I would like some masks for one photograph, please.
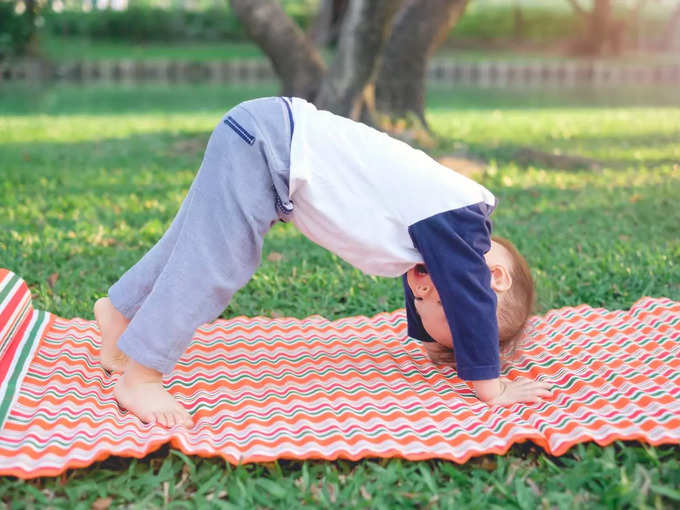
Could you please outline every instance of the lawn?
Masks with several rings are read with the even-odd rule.
[[[480,180],[500,198],[494,217],[495,232],[514,240],[533,268],[539,295],[538,311],[583,303],[610,308],[627,308],[643,295],[680,298],[680,101],[675,90],[608,91],[594,95],[575,91],[494,93],[486,90],[430,90],[427,117],[441,140],[434,154],[461,153],[488,163]],[[248,97],[277,93],[274,84],[253,88],[217,86],[78,87],[63,84],[49,89],[3,88],[0,92],[0,265],[24,276],[34,294],[34,306],[65,316],[92,317],[91,303],[157,240],[171,220],[191,182],[210,131],[227,108]],[[461,465],[436,461],[366,460],[359,462],[283,462],[233,467],[218,459],[189,458],[165,447],[141,461],[115,457],[57,478],[24,482],[7,477],[0,480],[0,500],[12,508],[90,508],[95,500],[116,506],[193,508],[210,503],[230,508],[364,507],[369,508],[451,507],[574,508],[667,507],[680,504],[680,447],[654,447],[619,442],[603,448],[592,444],[579,446],[557,459],[530,444],[515,445],[506,456],[485,456]],[[290,225],[277,225],[266,239],[262,268],[226,309],[224,315],[280,314],[301,317],[317,312],[331,319],[354,314],[371,314],[403,306],[400,281],[366,276],[305,239]],[[597,162],[597,168],[562,168],[516,156],[527,147],[539,153],[582,156]]]
[[[267,57],[257,45],[249,41],[200,41],[175,43],[163,41],[148,41],[144,42],[109,40],[104,38],[68,37],[42,33],[40,37],[40,48],[44,56],[55,62],[111,60],[172,60],[205,61],[241,59],[262,59]],[[553,49],[518,51],[514,48],[477,50],[464,47],[457,47],[453,42],[442,46],[437,50],[436,57],[442,59],[454,59],[458,61],[498,60],[505,61],[536,61],[553,62],[564,59],[563,55]],[[608,63],[627,65],[652,65],[675,64],[679,61],[678,55],[672,53],[660,54],[630,53],[617,57],[607,57]],[[322,49],[322,53],[328,62],[332,59],[333,50]]]
[[[42,51],[49,59],[57,62],[61,61],[84,60],[110,60],[127,59],[138,60],[142,59],[151,60],[167,59],[200,61],[234,59],[242,59],[263,58],[264,54],[257,45],[251,42],[211,42],[207,41],[197,42],[183,42],[176,44],[164,41],[136,42],[108,41],[104,39],[92,39],[81,37],[64,37],[42,34],[40,42]]]

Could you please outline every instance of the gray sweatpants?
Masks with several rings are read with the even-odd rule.
[[[293,127],[287,104],[283,98],[264,98],[242,103],[229,111],[211,134],[201,166],[172,224],[156,245],[109,289],[108,295],[113,305],[131,322],[118,341],[118,347],[135,361],[164,373],[169,373],[187,347],[197,327],[218,317],[226,307],[235,292],[247,283],[260,263],[263,237],[277,220],[284,219],[293,209],[289,200],[290,148]]]

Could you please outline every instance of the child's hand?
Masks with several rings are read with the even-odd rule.
[[[492,405],[508,405],[520,402],[539,402],[545,398],[553,397],[552,384],[533,380],[523,377],[519,377],[514,380],[503,378],[499,379],[503,390],[497,397],[488,402]]]
[[[482,381],[472,381],[475,392],[480,399],[486,402],[490,405],[508,405],[520,402],[538,402],[545,398],[552,397],[553,394],[550,383],[536,381],[523,377],[519,377],[514,380],[504,378]]]

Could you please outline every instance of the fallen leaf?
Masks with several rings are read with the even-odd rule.
[[[267,256],[267,260],[273,262],[277,262],[283,259],[283,255],[281,253],[277,252],[272,252]]]
[[[112,498],[108,497],[104,498],[100,498],[94,501],[92,505],[92,510],[106,510],[111,506],[112,502]]]
[[[540,489],[536,483],[531,479],[527,477],[524,481],[528,484],[535,496],[540,497],[541,493]]]
[[[419,495],[418,493],[410,492],[402,492],[398,495],[409,499],[416,499]]]
[[[365,500],[370,501],[372,498],[370,494],[365,487],[365,486],[361,485],[360,490],[361,495]]]
[[[487,457],[483,457],[481,460],[480,464],[480,468],[486,470],[484,471],[490,472],[496,470],[497,465],[495,461]]]
[[[59,277],[59,273],[55,272],[54,272],[47,278],[47,282],[51,290],[54,286]]]

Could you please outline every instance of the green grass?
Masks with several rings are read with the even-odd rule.
[[[143,59],[154,60],[168,59],[200,61],[263,58],[264,54],[256,44],[249,42],[211,42],[207,41],[199,42],[182,42],[176,43],[160,41],[155,42],[111,41],[78,37],[63,37],[42,33],[40,43],[41,49],[45,56],[53,61],[90,60],[111,60],[124,59],[139,60]]]
[[[680,106],[671,91],[621,91],[583,96],[579,92],[498,92],[430,90],[428,116],[441,141],[435,153],[466,152],[489,163],[481,182],[498,195],[501,204],[494,215],[495,231],[514,240],[525,254],[536,276],[541,310],[583,303],[610,308],[627,308],[644,294],[680,300],[680,211],[676,205],[680,187]],[[92,317],[91,303],[156,241],[174,216],[198,166],[209,132],[225,110],[247,97],[277,93],[274,84],[254,89],[214,86],[76,88],[69,85],[37,90],[4,87],[0,92],[0,267],[9,267],[26,279],[33,293],[35,306],[66,316]],[[506,456],[486,456],[460,465],[437,461],[366,460],[359,462],[282,462],[232,468],[219,459],[188,458],[166,447],[142,460],[113,458],[57,478],[23,482],[8,477],[0,480],[0,500],[12,508],[90,508],[95,499],[110,497],[116,506],[192,508],[219,504],[226,508],[272,507],[465,508],[577,508],[668,507],[680,504],[680,451],[677,446],[652,447],[620,442],[610,446],[582,445],[555,459],[530,444],[515,445]],[[311,243],[290,226],[278,224],[266,239],[262,268],[227,308],[224,315],[280,314],[301,317],[317,312],[331,319],[353,314],[370,314],[403,306],[399,280],[368,277]],[[601,170],[564,170],[514,160],[516,150],[524,147],[591,157],[601,162]],[[272,251],[284,255],[280,261],[266,259]],[[52,288],[47,278],[55,272],[59,276]]]
[[[253,42],[221,41],[172,42],[156,41],[138,42],[132,41],[108,40],[100,38],[92,39],[85,37],[59,36],[43,32],[40,36],[40,50],[45,57],[54,62],[108,60],[128,59],[133,60],[168,60],[201,61],[266,58],[261,49]],[[439,48],[435,56],[439,58],[472,61],[484,60],[553,62],[565,58],[562,54],[552,49],[540,50],[535,49],[520,51],[514,48],[482,50],[456,47],[455,40]],[[608,63],[645,65],[660,64],[676,64],[680,59],[677,54],[644,54],[628,53],[620,56],[607,58]],[[323,49],[322,53],[328,62],[332,59],[332,51]]]

